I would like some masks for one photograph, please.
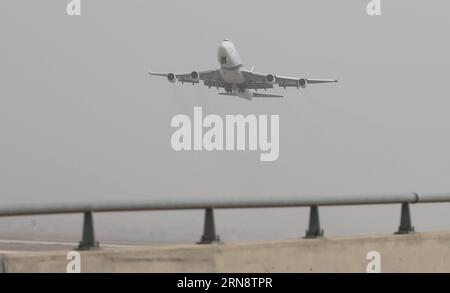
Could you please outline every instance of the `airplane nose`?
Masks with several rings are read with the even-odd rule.
[[[225,44],[221,44],[218,49],[218,54],[222,56],[225,56],[227,51],[225,46],[223,45]]]

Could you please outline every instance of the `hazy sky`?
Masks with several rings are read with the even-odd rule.
[[[170,196],[224,197],[241,195],[266,196],[392,192],[450,192],[450,37],[450,3],[446,1],[382,0],[382,17],[368,17],[365,11],[369,0],[251,1],[154,1],[82,0],[82,17],[68,17],[65,11],[68,0],[5,0],[0,5],[0,201],[7,204],[81,200],[134,199]],[[280,156],[277,162],[261,163],[256,152],[174,152],[170,146],[171,120],[176,113],[192,115],[194,106],[202,106],[205,114],[280,114]],[[315,78],[339,78],[340,84],[312,86],[305,90],[273,90],[286,98],[248,101],[239,98],[218,96],[215,89],[170,84],[163,78],[150,77],[147,70],[183,72],[218,68],[216,52],[221,40],[226,38],[234,42],[248,68],[254,65],[257,72]],[[99,240],[191,241],[200,235],[203,220],[201,211],[98,215],[96,219]],[[308,209],[218,211],[216,220],[219,232],[224,240],[302,237],[307,224]],[[379,207],[326,208],[321,210],[322,223],[327,234],[392,233],[398,226],[399,206]],[[80,232],[80,215],[8,219],[0,219],[0,237],[14,234],[40,237],[69,235],[76,238]],[[413,206],[413,221],[418,230],[449,229],[449,205]]]

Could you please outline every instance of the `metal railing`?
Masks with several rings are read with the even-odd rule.
[[[214,199],[215,198],[165,198],[142,201],[124,201],[79,203],[18,205],[4,206],[0,208],[0,217],[39,215],[84,213],[84,217],[82,239],[79,245],[78,250],[88,250],[98,248],[99,244],[95,239],[93,213],[118,212],[175,210],[205,210],[204,231],[199,244],[210,244],[220,242],[220,238],[216,233],[214,218],[214,209],[278,208],[297,207],[310,207],[309,227],[304,238],[316,238],[321,237],[325,234],[321,228],[319,216],[319,207],[324,206],[380,205],[391,204],[401,204],[401,216],[399,229],[396,234],[406,234],[415,232],[411,221],[410,204],[425,203],[435,203],[450,202],[450,193],[436,194],[405,193],[401,194],[383,195],[384,194],[363,195],[321,196],[300,196],[282,197],[276,196],[269,198],[251,198],[247,197]]]

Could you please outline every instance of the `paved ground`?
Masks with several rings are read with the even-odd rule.
[[[63,251],[72,250],[79,245],[78,243],[72,242],[64,242],[44,241],[22,240],[0,240],[0,253],[26,252],[45,251]],[[131,246],[129,245],[120,245],[106,244],[102,244],[103,247],[119,247]]]
[[[301,239],[248,242],[229,242],[219,245],[197,245],[193,244],[171,245],[133,246],[108,248],[81,253],[81,271],[85,273],[113,272],[134,273],[209,273],[213,272],[224,273],[300,273],[313,272],[336,273],[363,273],[374,270],[386,273],[450,273],[450,232],[433,232],[431,233],[418,233],[407,235],[377,235],[350,237],[327,237],[319,239]],[[22,273],[29,272],[51,272],[62,273],[67,272],[67,250],[61,251],[50,251],[7,253],[1,254],[0,272]],[[21,247],[28,250],[52,247],[55,242],[21,241],[0,241],[12,250]],[[68,245],[70,250],[75,245]],[[57,242],[56,245],[66,245]]]

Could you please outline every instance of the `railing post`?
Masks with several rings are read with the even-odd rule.
[[[401,217],[399,229],[395,234],[410,234],[415,232],[415,230],[414,226],[412,226],[411,216],[410,209],[410,204],[408,203],[402,203],[401,213]]]
[[[324,233],[320,226],[319,212],[319,208],[315,205],[316,206],[311,206],[310,211],[309,225],[309,229],[306,232],[305,238],[309,239],[320,238],[318,237],[323,237]]]
[[[212,208],[208,208],[206,209],[205,209],[204,230],[201,240],[198,244],[208,244],[219,243],[220,241],[220,237],[216,234],[214,216],[214,212]]]
[[[82,240],[79,244],[78,250],[89,250],[96,249],[99,247],[99,243],[95,241],[94,225],[93,218],[93,213],[90,211],[84,213],[83,232],[82,236]]]

